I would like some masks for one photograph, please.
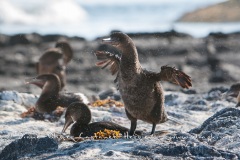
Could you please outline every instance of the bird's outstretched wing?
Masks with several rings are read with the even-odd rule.
[[[98,60],[101,60],[95,64],[97,65],[95,66],[98,66],[102,68],[103,69],[109,66],[112,76],[113,75],[117,73],[119,69],[119,66],[121,59],[117,54],[115,54],[105,51],[98,51],[96,52],[95,53],[95,54]]]
[[[72,48],[68,42],[65,40],[64,39],[57,41],[57,42],[55,46],[56,48],[60,49],[60,50],[63,55],[64,66],[65,65],[66,65],[72,60],[73,56],[73,52]]]
[[[175,67],[163,66],[161,68],[161,72],[157,74],[157,79],[161,81],[168,81],[181,86],[183,88],[187,88],[187,89],[191,87],[192,85],[191,81],[191,77],[186,74],[185,73],[181,71],[176,69]]]

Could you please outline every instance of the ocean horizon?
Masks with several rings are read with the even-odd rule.
[[[131,33],[144,32],[164,32],[172,30],[189,34],[195,37],[202,37],[206,36],[211,32],[218,32],[229,33],[239,31],[240,23],[185,23],[177,22],[175,21],[185,13],[224,1],[222,0],[213,0],[209,1],[205,0],[193,0],[189,2],[188,0],[180,0],[176,1],[170,0],[135,0],[129,1],[125,0],[121,1],[105,0],[106,1],[92,0],[87,1],[77,0],[25,0],[0,0],[0,33],[9,35],[21,33],[33,33],[33,32],[41,34],[61,34],[69,36],[79,36],[91,40],[103,35],[109,34],[110,31],[115,30]]]

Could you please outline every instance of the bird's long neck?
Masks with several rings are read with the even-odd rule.
[[[122,51],[121,64],[120,63],[122,72],[127,72],[125,71],[129,72],[138,73],[141,68],[140,62],[139,62],[137,50],[134,44],[128,43],[130,44],[126,46]]]
[[[52,83],[46,82],[46,83],[43,87],[42,92],[39,98],[39,102],[40,101],[54,100],[53,101],[59,96],[60,88],[59,83]]]
[[[80,125],[88,125],[91,121],[91,116],[92,118],[91,112],[87,105],[83,104],[81,104],[81,108],[77,111],[76,112],[78,113],[76,118],[74,119],[76,119],[76,123],[78,123]]]

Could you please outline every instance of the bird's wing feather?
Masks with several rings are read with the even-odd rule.
[[[105,51],[97,51],[95,54],[98,60],[101,60],[95,64],[97,65],[95,66],[98,66],[102,68],[103,69],[107,67],[109,67],[112,75],[116,74],[118,72],[119,68],[119,66],[121,59],[117,54],[113,54],[109,52]]]
[[[186,74],[185,73],[181,71],[176,69],[175,67],[163,66],[161,67],[161,71],[158,75],[158,79],[161,81],[168,81],[181,86],[183,88],[190,88],[192,85],[191,81],[191,77]]]

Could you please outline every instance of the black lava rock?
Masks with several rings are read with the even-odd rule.
[[[226,125],[227,122],[231,122],[238,119],[240,116],[240,111],[239,109],[231,108],[225,108],[216,113],[211,117],[206,120],[200,127],[192,129],[189,133],[201,134],[200,133],[205,130],[211,131],[214,130],[219,127],[220,128],[225,127],[219,123],[222,123]],[[239,123],[232,123],[232,125],[237,124]],[[228,126],[227,126],[228,128],[230,127]],[[226,122],[223,122],[224,121]],[[213,127],[214,126],[216,127]],[[240,129],[240,126],[239,127]]]
[[[34,155],[41,153],[51,152],[56,150],[58,149],[58,145],[56,141],[55,140],[48,137],[41,138],[37,138],[37,135],[31,134],[25,134],[21,139],[13,141],[3,149],[0,155],[0,159],[3,160],[14,160],[22,157],[29,154]]]
[[[222,93],[226,92],[227,90],[228,92],[228,88],[223,86],[219,87],[211,88],[208,93],[209,95],[211,92],[220,91]]]

